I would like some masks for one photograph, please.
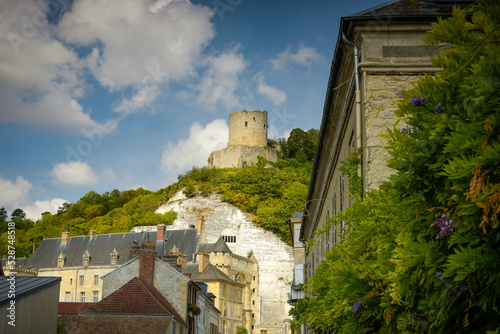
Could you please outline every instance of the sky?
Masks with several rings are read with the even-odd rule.
[[[153,191],[166,187],[176,181],[178,176],[195,166],[204,167],[211,152],[227,146],[229,113],[243,110],[268,110],[269,138],[286,138],[293,128],[310,129],[320,127],[330,68],[341,18],[382,3],[378,0],[339,1],[335,0],[290,1],[238,0],[110,0],[32,0],[14,1],[0,0],[0,157],[0,204],[10,215],[15,208],[22,208],[29,219],[38,220],[42,212],[55,213],[64,202],[75,202],[91,190],[102,193],[116,189],[123,191],[140,187]]]

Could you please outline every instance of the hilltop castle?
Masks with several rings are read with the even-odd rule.
[[[261,156],[270,161],[276,161],[280,158],[279,153],[274,147],[270,147],[268,143],[267,133],[268,129],[268,114],[267,110],[263,111],[256,110],[248,111],[244,110],[231,113],[229,116],[229,142],[226,148],[212,152],[208,160],[208,168],[235,168],[249,166],[258,162],[258,156]]]

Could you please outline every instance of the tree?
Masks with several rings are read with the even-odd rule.
[[[0,209],[0,222],[6,222],[7,218],[8,218],[8,214],[5,208],[3,207],[1,208]]]
[[[315,152],[318,138],[318,130],[314,129],[311,129],[306,132],[299,128],[296,128],[291,131],[290,135],[286,141],[283,137],[278,139],[278,143],[281,147],[283,158],[292,159],[297,158],[297,154],[304,156],[309,161],[314,159]],[[301,152],[304,154],[299,154]]]
[[[237,326],[237,329],[236,334],[248,334],[248,332],[246,328],[241,326]]]
[[[306,323],[317,332],[355,333],[368,332],[393,333],[498,333],[500,329],[499,307],[500,293],[500,274],[498,268],[500,253],[499,215],[500,211],[500,95],[500,7],[495,0],[485,0],[472,7],[469,22],[465,10],[453,9],[453,18],[439,21],[427,35],[428,44],[448,45],[431,62],[443,70],[432,77],[421,77],[414,89],[405,93],[397,113],[409,125],[403,129],[393,128],[387,135],[390,158],[388,165],[396,171],[378,191],[373,190],[351,208],[335,216],[330,222],[330,227],[344,221],[350,232],[339,245],[325,255],[327,260],[319,266],[309,283],[309,297],[299,302],[291,312],[295,324]]]
[[[14,210],[11,215],[11,220],[13,221],[17,219],[18,219],[22,220],[26,218],[26,215],[22,209],[18,208]]]

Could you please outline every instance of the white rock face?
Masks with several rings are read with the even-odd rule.
[[[246,256],[251,250],[259,263],[259,277],[260,281],[258,294],[261,298],[261,325],[283,326],[283,321],[291,318],[287,315],[290,307],[287,302],[288,298],[289,287],[287,283],[293,280],[293,257],[292,248],[272,233],[254,225],[248,215],[233,205],[221,201],[220,196],[214,195],[207,197],[198,196],[188,199],[180,191],[166,204],[157,209],[156,213],[163,213],[173,210],[179,215],[172,225],[166,227],[170,230],[185,229],[192,227],[197,227],[199,214],[204,216],[207,239],[207,243],[215,243],[222,236],[236,236],[236,243],[228,242],[227,244],[233,253]]]

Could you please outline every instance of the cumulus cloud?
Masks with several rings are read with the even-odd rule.
[[[170,0],[148,1],[124,0],[117,2],[110,2],[106,0],[76,0],[67,5],[67,9],[57,23],[48,23],[47,18],[59,15],[60,3],[34,0],[4,2],[0,7],[0,35],[7,37],[0,40],[0,122],[49,128],[65,132],[95,131],[102,127],[111,128],[110,124],[117,126],[117,118],[103,124],[91,115],[92,110],[84,108],[80,101],[94,89],[86,80],[89,72],[110,92],[127,88],[135,91],[136,95],[117,104],[115,111],[123,113],[137,112],[152,103],[160,93],[161,85],[171,81],[185,79],[193,76],[195,67],[200,63],[200,54],[214,36],[214,28],[210,20],[214,13],[210,8],[193,4],[187,0]],[[78,50],[92,49],[86,54],[74,52],[75,47],[83,47]]]
[[[52,168],[51,175],[54,183],[62,185],[71,186],[82,186],[93,185],[98,183],[99,179],[92,169],[88,163],[79,161],[71,161],[67,163],[60,163]]]
[[[150,105],[156,98],[161,92],[158,86],[149,86],[140,88],[135,95],[129,99],[123,99],[114,109],[114,111],[126,114],[133,113],[138,111],[145,107]]]
[[[271,100],[274,104],[274,105],[278,105],[283,104],[286,100],[287,97],[285,92],[281,90],[274,87],[270,86],[265,83],[265,80],[263,75],[259,75],[258,78],[258,92],[264,95]]]
[[[82,79],[84,64],[77,54],[54,38],[53,26],[49,24],[46,19],[48,8],[43,2],[33,1],[10,1],[2,4],[0,12],[0,34],[7,37],[0,40],[0,110],[0,123],[15,123],[39,127],[47,127],[67,131],[91,130],[99,126],[99,122],[91,118],[90,113],[83,108],[77,100],[85,95],[86,85]]]
[[[241,74],[247,66],[247,64],[242,53],[238,53],[236,49],[215,56],[209,56],[206,61],[208,68],[197,88],[199,94],[197,98],[197,102],[205,106],[210,110],[214,110],[220,102],[228,109],[238,107],[242,104],[236,94],[239,84]]]
[[[274,68],[280,70],[286,69],[289,64],[296,64],[308,67],[310,67],[313,62],[318,61],[322,59],[322,55],[317,52],[315,48],[310,47],[302,45],[299,45],[298,49],[294,54],[289,45],[286,50],[278,54],[276,58],[269,60]]]
[[[15,209],[20,208],[26,213],[27,218],[35,221],[41,218],[41,213],[48,211],[54,214],[57,210],[66,200],[58,198],[50,200],[33,202],[29,197],[33,186],[28,180],[25,180],[23,176],[18,176],[14,182],[4,178],[0,177],[0,207],[5,207],[9,214],[13,212]]]
[[[63,16],[57,28],[58,35],[66,41],[74,44],[95,47],[86,59],[88,67],[102,85],[114,90],[129,86],[139,87],[147,84],[167,82],[171,80],[183,79],[194,73],[193,69],[202,50],[214,36],[214,29],[210,20],[214,12],[207,7],[193,4],[189,1],[159,1],[149,4],[145,1],[127,0],[112,2],[105,0],[75,0],[70,11]]]
[[[25,202],[28,195],[33,186],[29,181],[25,180],[22,176],[18,176],[14,182],[0,177],[0,206],[11,207],[21,204]]]
[[[67,201],[63,199],[59,198],[55,198],[51,200],[38,201],[38,200],[22,207],[23,211],[26,213],[26,217],[34,221],[41,219],[41,214],[45,212],[49,212],[53,214],[57,213],[58,209]]]
[[[217,119],[208,124],[204,127],[198,122],[193,123],[190,129],[188,139],[179,140],[177,143],[169,142],[165,147],[162,154],[161,167],[168,175],[177,177],[177,175],[184,172],[194,166],[202,167],[207,165],[207,160],[211,152],[226,147],[228,140],[229,127],[226,121],[222,119]]]

